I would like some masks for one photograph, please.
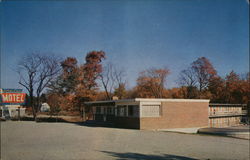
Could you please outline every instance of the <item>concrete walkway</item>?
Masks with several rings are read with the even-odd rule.
[[[226,136],[240,138],[246,139],[250,139],[250,130],[249,125],[243,125],[245,126],[241,125],[243,126],[238,126],[223,128],[202,128],[198,130],[198,133],[201,134],[208,134],[213,135]]]
[[[172,129],[160,129],[156,131],[163,131],[172,132],[187,133],[197,133],[200,128],[176,128]]]

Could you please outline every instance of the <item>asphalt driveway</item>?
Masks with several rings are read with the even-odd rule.
[[[228,160],[232,159],[237,160],[249,160],[249,140],[232,138],[213,136],[164,132],[134,130],[84,126],[70,123],[54,123],[18,122],[8,121],[6,122],[1,122],[1,156],[2,160],[68,160],[99,159],[103,160],[116,159],[136,159],[143,160],[154,159],[167,160],[171,159],[180,160],[185,159],[189,160],[198,159],[223,159]]]

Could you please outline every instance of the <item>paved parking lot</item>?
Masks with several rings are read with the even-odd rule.
[[[1,155],[2,160],[68,160],[99,159],[103,160],[116,159],[131,159],[148,160],[154,159],[167,160],[171,159],[180,160],[184,159],[188,160],[199,159],[223,159],[228,160],[232,159],[237,160],[249,160],[249,141],[241,139],[214,136],[174,133],[166,132],[144,131],[124,129],[120,129],[97,127],[89,127],[75,124],[65,123],[52,123],[20,122],[6,121],[8,122],[1,122]]]
[[[198,132],[202,134],[206,134],[217,135],[233,137],[241,138],[250,140],[250,126],[248,125],[242,125],[240,126],[227,127],[221,128],[203,128],[199,129],[199,131]]]

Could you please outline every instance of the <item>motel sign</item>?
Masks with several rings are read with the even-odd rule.
[[[1,89],[1,92],[0,101],[2,105],[9,104],[21,104],[25,103],[25,99],[26,95],[25,93],[21,93],[22,91],[23,90],[11,89]]]
[[[21,104],[19,103],[24,103],[26,94],[24,93],[2,93],[1,95],[2,99],[2,103],[13,103],[17,104],[15,103]]]

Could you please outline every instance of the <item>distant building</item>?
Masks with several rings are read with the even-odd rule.
[[[212,127],[224,127],[236,125],[240,124],[243,120],[244,122],[244,118],[246,118],[247,112],[246,108],[246,104],[209,104],[209,126]],[[247,121],[246,119],[245,121]]]
[[[17,117],[21,117],[25,115],[25,108],[22,107],[22,106],[25,102],[26,94],[21,92],[23,91],[20,89],[0,89],[0,117],[8,119]]]
[[[50,107],[47,103],[43,103],[40,109],[41,112],[49,112],[50,111]]]

